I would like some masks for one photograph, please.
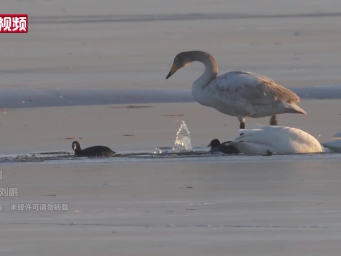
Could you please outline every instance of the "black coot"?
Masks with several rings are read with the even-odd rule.
[[[220,142],[218,139],[213,139],[208,146],[209,147],[211,147],[210,151],[213,152],[222,152],[226,154],[238,154],[240,153],[238,149],[231,145],[227,145],[225,144],[230,142],[229,141],[221,143]]]
[[[78,156],[93,156],[91,157],[100,156],[111,156],[115,154],[117,152],[112,151],[110,148],[103,146],[95,146],[87,148],[83,150],[82,150],[78,141],[74,141],[72,144],[72,147],[75,152],[75,155]]]

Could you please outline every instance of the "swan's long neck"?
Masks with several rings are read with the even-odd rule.
[[[207,85],[213,80],[217,77],[218,69],[217,64],[214,58],[209,54],[205,52],[197,51],[192,51],[191,53],[190,51],[191,61],[198,61],[204,64],[205,66],[205,70],[203,74],[193,83],[192,90],[193,95],[196,100],[200,102],[199,98],[201,94]]]

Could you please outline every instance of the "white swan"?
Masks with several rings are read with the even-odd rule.
[[[263,155],[272,152],[276,154],[310,153],[324,152],[323,147],[316,138],[306,132],[296,128],[280,126],[262,126],[258,129],[243,129],[239,131],[239,136],[232,141],[231,140],[231,145],[235,146],[239,151],[247,155]]]
[[[341,152],[341,132],[332,136],[332,139],[329,141],[321,143],[324,147],[328,148],[330,151],[335,152]]]
[[[179,69],[187,66],[194,61],[199,61],[205,65],[205,72],[193,83],[192,92],[194,99],[199,103],[205,106],[211,107],[225,114],[238,117],[240,124],[240,129],[245,129],[245,117],[251,117],[256,118],[268,116],[272,116],[269,124],[276,125],[277,123],[275,114],[290,113],[295,113],[306,114],[306,112],[295,104],[299,101],[299,97],[293,92],[277,84],[271,79],[267,77],[248,72],[237,71],[229,72],[221,76],[217,77],[218,70],[216,61],[210,54],[200,51],[180,52],[175,58],[171,69],[166,79],[173,75]]]

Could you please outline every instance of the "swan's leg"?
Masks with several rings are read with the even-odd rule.
[[[240,129],[245,129],[245,118],[246,117],[238,116],[238,118],[240,122]]]
[[[276,115],[272,115],[274,116],[271,116],[270,121],[270,125],[278,125],[277,118],[276,120]]]

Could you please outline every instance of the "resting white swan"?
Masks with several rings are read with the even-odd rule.
[[[216,61],[210,54],[200,51],[180,52],[175,58],[171,69],[166,79],[173,75],[179,69],[187,66],[194,61],[199,61],[205,65],[205,72],[193,83],[192,92],[194,99],[199,103],[205,106],[211,107],[225,114],[238,117],[240,124],[240,129],[245,129],[245,117],[251,117],[256,118],[268,116],[272,116],[270,124],[277,125],[276,114],[289,113],[295,113],[306,114],[306,112],[295,104],[299,101],[299,97],[293,92],[277,84],[270,78],[248,72],[237,71],[229,72],[221,76],[217,77],[218,69]]]
[[[326,142],[321,143],[324,147],[328,148],[330,151],[335,152],[341,152],[341,132],[334,135],[333,136],[331,140]]]
[[[262,155],[267,154],[268,151],[278,154],[308,153],[324,152],[322,147],[318,140],[306,132],[296,128],[280,126],[262,126],[257,129],[243,129],[239,131],[239,136],[231,142],[231,145],[235,146],[239,151],[247,155]]]

